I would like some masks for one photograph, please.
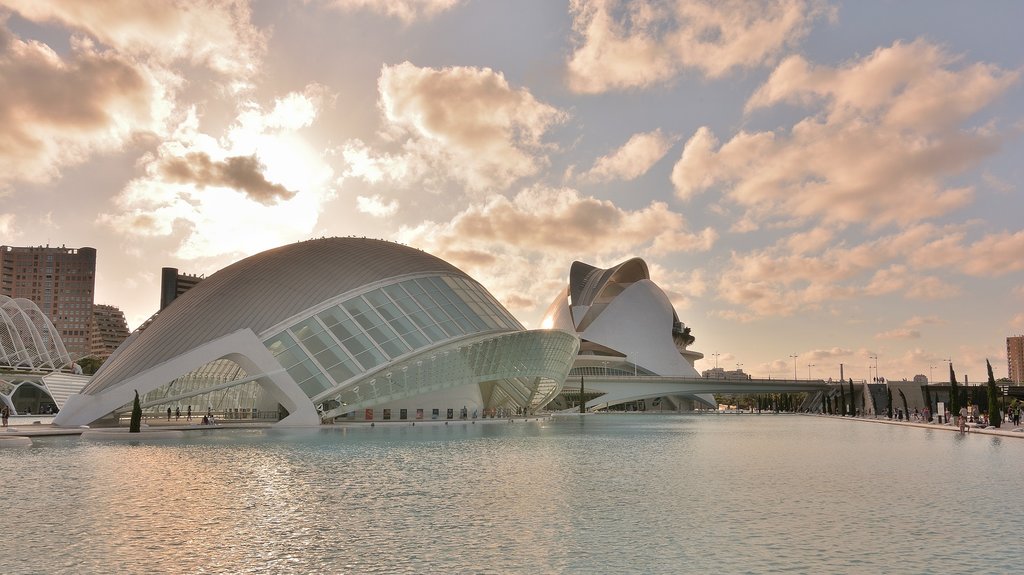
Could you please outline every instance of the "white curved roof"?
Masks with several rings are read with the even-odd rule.
[[[456,267],[421,250],[382,240],[334,237],[311,240],[279,247],[246,258],[215,273],[175,300],[157,316],[143,332],[137,334],[104,364],[84,393],[94,393],[217,338],[247,327],[257,334],[326,300],[364,286],[402,275],[434,272],[470,277]]]
[[[0,295],[0,364],[35,369],[47,368],[58,369],[71,363],[71,359],[55,327],[40,309],[30,300],[22,298],[13,299],[7,296]]]

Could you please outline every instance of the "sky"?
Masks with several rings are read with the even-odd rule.
[[[157,310],[161,267],[208,275],[239,259],[279,245],[327,235],[383,238],[420,248],[458,266],[486,287],[527,326],[537,328],[576,259],[602,268],[641,256],[695,338],[699,370],[717,366],[765,377],[836,377],[904,379],[920,374],[945,382],[949,361],[972,382],[983,380],[988,358],[998,378],[1006,375],[1006,336],[1024,333],[1024,64],[1024,2],[757,0],[730,1],[500,0],[0,0],[0,244],[97,248],[96,302],[119,306],[133,329]]]

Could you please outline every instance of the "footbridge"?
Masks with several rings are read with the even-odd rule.
[[[683,395],[707,395],[717,393],[742,394],[809,392],[824,391],[830,385],[823,380],[749,379],[722,379],[651,376],[591,375],[584,377],[584,392],[597,392],[603,394],[586,402],[586,409],[590,410],[602,405],[611,405],[657,397]],[[580,387],[578,379],[569,379],[564,385],[563,392],[579,392]]]

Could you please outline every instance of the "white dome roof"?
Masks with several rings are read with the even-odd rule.
[[[133,335],[102,367],[83,393],[94,393],[217,338],[248,327],[257,334],[326,300],[369,284],[408,274],[435,272],[470,277],[456,267],[421,250],[382,240],[348,237],[333,237],[295,243],[265,251],[236,262],[203,280],[165,308],[143,332]]]

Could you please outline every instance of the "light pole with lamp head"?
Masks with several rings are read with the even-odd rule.
[[[796,361],[799,355],[795,354],[788,356],[793,359],[794,367],[794,381],[798,380],[797,373],[797,365]]]

